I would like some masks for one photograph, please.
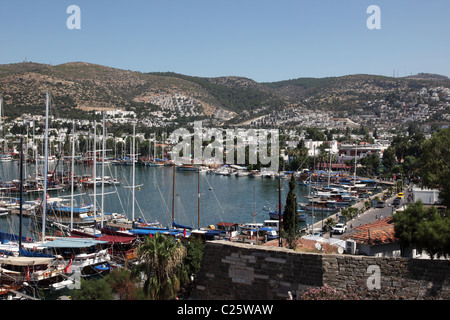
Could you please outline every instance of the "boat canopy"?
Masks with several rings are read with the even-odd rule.
[[[45,265],[47,265],[54,261],[54,258],[48,258],[28,257],[10,257],[2,259],[1,258],[0,263],[3,265],[7,265],[24,266]]]
[[[109,242],[107,241],[103,241],[86,238],[58,238],[56,239],[40,245],[40,247],[57,248],[84,248],[94,246],[98,244],[106,244]]]
[[[104,235],[99,238],[97,238],[101,241],[105,241],[109,243],[110,244],[129,244],[135,241],[137,239],[133,236],[128,237],[124,236],[106,235]]]

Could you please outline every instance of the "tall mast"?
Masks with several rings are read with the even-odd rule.
[[[173,183],[172,194],[173,192],[172,199],[172,224],[175,220],[174,213],[175,191],[175,161],[173,164]]]
[[[4,138],[3,124],[2,119],[2,98],[0,95],[0,131],[2,135],[3,140]],[[4,154],[6,148],[4,146],[3,151]]]
[[[46,110],[45,133],[45,139],[44,162],[44,166],[43,175],[44,183],[43,206],[43,214],[42,218],[43,222],[42,229],[42,240],[45,240],[46,224],[47,201],[47,190],[48,186],[47,182],[48,176],[48,142],[49,120],[49,94],[47,90],[46,97]]]
[[[131,154],[132,166],[132,220],[134,223],[135,215],[135,122],[133,122],[133,150]]]
[[[356,174],[357,158],[357,147],[358,145],[356,140],[355,145],[355,159],[354,163],[355,167],[354,172],[354,187],[356,187]]]
[[[200,230],[200,166],[197,170],[198,176],[198,227]]]
[[[72,232],[73,228],[73,220],[74,200],[74,167],[75,147],[75,120],[73,121],[72,140],[72,149],[71,168],[71,220],[70,229]]]
[[[96,189],[96,146],[96,126],[97,128],[96,120],[94,120],[94,133],[93,152],[93,180],[94,186],[93,184],[94,190],[94,209],[93,207],[94,213],[94,235],[95,233],[96,213],[97,209],[96,198],[97,194]]]
[[[106,152],[105,147],[106,142],[105,137],[105,113],[103,110],[103,114],[102,125],[103,125],[102,132],[102,140],[103,144],[102,151],[102,185],[101,204],[102,208],[101,215],[101,227],[103,228],[104,207],[104,179],[105,173],[104,164],[105,156]]]
[[[19,222],[19,228],[20,226],[19,233],[19,256],[21,256],[22,242],[22,221],[23,191],[23,137],[21,137],[20,140],[20,149],[21,147],[20,154],[20,200],[19,215],[20,213]]]

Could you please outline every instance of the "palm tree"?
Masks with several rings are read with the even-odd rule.
[[[186,254],[186,248],[177,242],[172,237],[168,237],[157,232],[153,237],[145,237],[144,241],[138,248],[139,259],[143,262],[138,266],[137,271],[143,272],[146,276],[144,283],[144,292],[146,296],[155,299],[170,299],[174,297],[180,286],[180,281],[185,281],[185,272],[183,272],[183,261]]]

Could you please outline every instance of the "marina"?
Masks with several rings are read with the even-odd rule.
[[[246,176],[214,174],[205,172],[198,174],[194,171],[176,170],[175,194],[173,198],[173,177],[174,171],[171,166],[164,166],[158,167],[139,165],[135,169],[135,184],[140,186],[135,191],[135,206],[136,216],[147,222],[157,221],[164,226],[171,226],[173,213],[176,222],[180,224],[195,227],[205,227],[220,222],[251,223],[249,222],[261,223],[269,219],[277,219],[278,189],[278,179],[254,178]],[[132,180],[132,167],[108,164],[104,172],[120,181],[120,185],[105,185],[103,199],[97,188],[97,197],[93,196],[94,192],[93,188],[83,187],[77,190],[75,214],[87,213],[95,201],[99,207],[98,212],[131,219],[132,207],[132,195],[131,188],[126,188]],[[304,228],[312,223],[312,215],[313,209],[316,220],[339,211],[336,206],[317,201],[317,195],[314,199],[309,199],[310,188],[299,182],[295,190],[299,204],[303,205],[303,209],[300,213],[300,228]],[[51,191],[49,198],[49,209],[53,208],[55,212],[68,216],[70,212],[70,191]],[[9,180],[18,176],[18,161],[0,163],[3,180]],[[15,231],[14,222],[15,218],[13,214],[0,220],[2,230]],[[75,173],[81,176],[92,170],[91,166],[77,164],[75,168]],[[281,199],[285,199],[288,191],[288,179],[281,179]],[[28,194],[24,197],[26,203],[33,203],[42,197],[42,193],[34,197]],[[200,202],[197,195],[198,178],[200,176]],[[4,192],[3,199],[8,198]],[[200,211],[200,226],[198,220]],[[31,171],[34,165],[30,164]],[[14,212],[18,213],[17,206]]]
[[[0,189],[2,213],[0,221],[0,262],[2,295],[7,297],[32,279],[34,289],[60,290],[74,286],[72,275],[87,278],[109,272],[114,268],[137,262],[139,244],[162,234],[172,237],[177,242],[188,242],[193,238],[208,240],[245,241],[260,243],[279,238],[282,226],[280,216],[284,209],[283,201],[292,187],[289,183],[294,181],[299,220],[297,225],[300,231],[314,230],[314,224],[332,215],[338,217],[341,210],[367,197],[378,188],[376,181],[361,180],[354,175],[351,181],[348,172],[311,172],[307,170],[278,172],[252,170],[232,165],[201,166],[188,164],[179,165],[167,159],[136,157],[135,127],[133,123],[132,148],[128,157],[106,157],[105,140],[102,149],[97,150],[96,133],[97,126],[94,122],[94,136],[93,151],[76,156],[74,139],[72,139],[72,157],[49,156],[46,135],[44,163],[39,162],[37,153],[34,161],[24,161],[23,137],[20,141],[20,157],[16,157],[11,153],[8,160],[0,162]]]

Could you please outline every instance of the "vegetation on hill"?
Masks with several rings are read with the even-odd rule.
[[[211,78],[189,76],[171,72],[157,73],[144,73],[107,67],[99,65],[80,62],[67,63],[56,66],[26,62],[0,66],[0,94],[4,101],[6,117],[14,118],[24,113],[43,114],[45,110],[45,92],[50,90],[52,98],[52,109],[56,115],[81,118],[81,113],[92,110],[121,109],[143,111],[144,108],[154,108],[151,97],[163,94],[179,94],[194,99],[202,106],[205,117],[215,115],[216,110],[224,110],[234,117],[232,123],[252,118],[288,107],[300,106],[311,110],[348,111],[354,112],[356,108],[370,100],[383,99],[397,99],[402,93],[416,91],[424,87],[439,86],[450,87],[450,79],[442,76],[423,74],[411,77],[397,78],[362,74],[337,77],[315,78],[301,78],[269,83],[259,83],[250,79],[235,76]]]

